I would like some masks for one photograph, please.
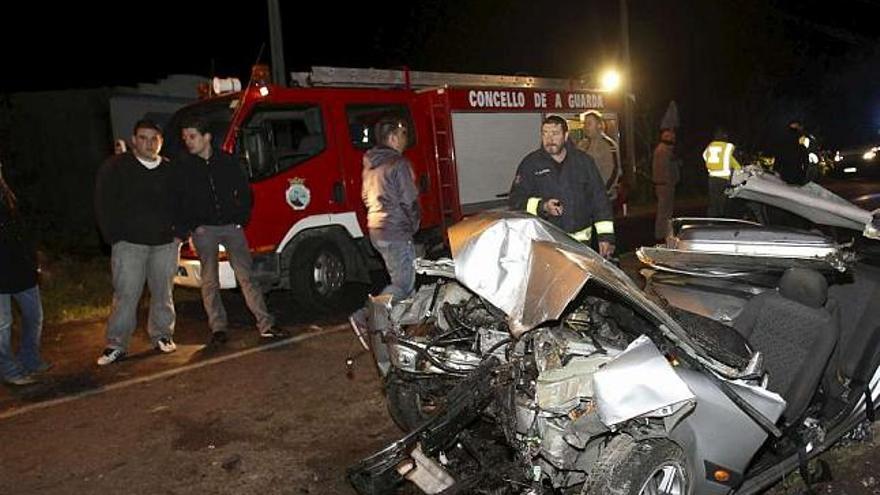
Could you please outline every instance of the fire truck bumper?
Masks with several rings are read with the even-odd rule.
[[[177,285],[196,288],[201,287],[201,268],[199,260],[181,259],[178,264],[177,272],[174,278],[174,283]],[[237,286],[233,271],[229,261],[219,261],[219,280],[221,289],[229,289]]]

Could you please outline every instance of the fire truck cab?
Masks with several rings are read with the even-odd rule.
[[[238,156],[251,183],[255,203],[245,233],[254,257],[254,275],[264,290],[289,289],[305,304],[317,308],[334,307],[346,282],[370,282],[369,271],[384,268],[369,242],[361,196],[362,156],[375,142],[373,127],[381,118],[398,117],[409,123],[410,142],[405,154],[413,163],[422,211],[422,226],[416,240],[423,248],[444,242],[445,228],[468,214],[485,209],[503,207],[517,165],[524,155],[540,146],[540,122],[548,113],[570,118],[576,133],[580,113],[594,108],[603,112],[609,134],[616,137],[617,121],[613,94],[574,88],[569,80],[521,77],[317,67],[306,73],[292,73],[293,88],[252,82],[242,91],[208,98],[181,109],[173,117],[166,133],[166,150],[171,154],[184,152],[179,127],[186,118],[197,116],[209,121],[216,151],[225,135],[224,149]],[[183,248],[175,284],[196,287],[201,284],[199,259],[191,250]],[[221,250],[221,288],[236,287],[235,277]]]

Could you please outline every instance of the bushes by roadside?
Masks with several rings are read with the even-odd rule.
[[[40,280],[45,323],[54,324],[77,320],[90,320],[104,318],[109,315],[112,298],[112,290],[109,258],[105,256],[77,256],[61,254],[42,256]]]

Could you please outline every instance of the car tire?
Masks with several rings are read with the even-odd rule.
[[[348,273],[346,263],[341,251],[335,243],[329,240],[316,238],[304,241],[292,255],[290,267],[290,286],[295,298],[304,305],[318,311],[325,312],[337,309],[343,297],[345,285]]]
[[[597,495],[611,493],[622,495],[642,495],[650,493],[661,495],[689,495],[693,488],[693,475],[689,472],[686,456],[680,447],[670,440],[662,439],[652,439],[638,442],[628,435],[620,434],[610,440],[593,466],[581,491],[581,495]]]

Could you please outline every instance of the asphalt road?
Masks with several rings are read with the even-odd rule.
[[[65,401],[34,409],[19,409],[17,414],[0,419],[2,461],[0,465],[0,494],[203,494],[207,493],[230,494],[354,494],[345,477],[345,468],[399,435],[385,412],[384,399],[372,366],[360,359],[353,374],[348,374],[344,364],[353,340],[348,329],[338,325],[319,328],[297,327],[300,340],[279,343],[273,349],[237,354],[253,348],[241,341],[243,349],[230,349],[208,359],[198,355],[197,345],[188,344],[172,356],[146,355],[97,373],[103,381],[112,373],[116,378],[85,396],[69,396]],[[167,368],[168,373],[149,373],[143,368]]]
[[[171,494],[231,493],[353,494],[345,478],[345,468],[399,436],[385,410],[384,398],[373,366],[359,349],[345,322],[345,316],[359,303],[357,291],[332,315],[318,315],[297,305],[285,294],[274,294],[268,302],[280,325],[293,331],[293,339],[270,343],[261,341],[238,293],[224,293],[230,316],[230,341],[222,350],[205,347],[210,335],[198,297],[190,290],[178,304],[177,353],[162,355],[150,348],[142,323],[136,332],[128,360],[106,367],[96,367],[95,361],[103,346],[103,320],[45,327],[44,354],[55,365],[41,384],[23,388],[0,387],[0,494],[88,494],[92,493]],[[653,212],[646,208],[617,223],[622,245],[627,248],[652,242]],[[850,476],[867,478],[877,472],[876,449],[855,461],[847,460]],[[830,186],[847,197],[877,190],[876,183],[845,183]],[[706,204],[693,200],[679,204],[677,215],[700,214]],[[857,484],[847,485],[846,493],[879,493],[878,485],[866,486],[866,492],[853,491]],[[351,355],[356,358],[352,370],[344,364]],[[636,267],[629,256],[625,263],[631,273]],[[831,487],[822,493],[845,493]]]

